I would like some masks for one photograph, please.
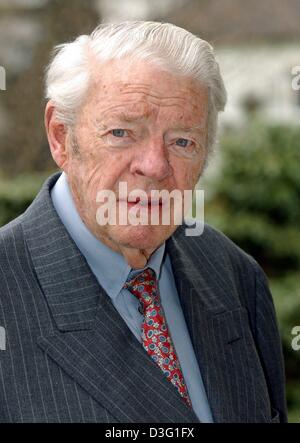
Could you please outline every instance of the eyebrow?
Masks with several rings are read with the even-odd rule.
[[[180,131],[188,133],[194,132],[203,133],[203,132],[205,129],[205,124],[204,126],[201,122],[200,124],[192,127],[178,126],[173,128],[173,130],[178,131]]]
[[[148,113],[146,113],[142,114],[121,112],[122,113],[117,113],[111,117],[115,117],[126,122],[133,122],[145,119],[147,119],[148,115]],[[202,130],[204,129],[202,123],[200,123],[200,124],[193,127],[188,128],[180,125],[173,129],[177,129],[182,130],[186,132],[190,132],[192,131],[201,129]]]
[[[135,114],[131,113],[122,112],[118,113],[112,113],[109,117],[109,119],[113,119],[113,118],[117,119],[121,122],[130,123],[139,121],[147,118],[147,114]],[[107,129],[107,125],[98,119],[96,119],[95,122],[96,126],[101,129]]]
[[[116,118],[120,120],[120,121],[129,122],[127,123],[143,120],[148,118],[151,112],[137,113],[138,112],[120,111],[122,112],[117,112],[113,113],[108,117],[112,118]]]
[[[114,116],[126,122],[133,122],[145,119],[149,116],[148,113],[141,114],[127,113],[123,112],[119,114],[117,114]]]
[[[135,113],[123,112],[117,112],[119,113],[114,113],[109,116],[109,118],[115,118],[119,119],[120,122],[130,123],[139,121],[147,119],[148,115],[148,113],[139,114]],[[203,132],[204,129],[205,131],[205,125],[202,124],[204,123],[199,123],[201,124],[191,127],[187,127],[179,125],[171,129],[181,131],[188,133],[195,132]],[[107,126],[101,122],[97,119],[96,118],[96,123],[99,129],[107,129]]]

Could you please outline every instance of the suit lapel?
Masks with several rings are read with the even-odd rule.
[[[170,255],[173,271],[182,307],[201,372],[208,399],[215,422],[239,422],[268,421],[265,411],[269,408],[267,388],[262,370],[249,326],[248,313],[239,303],[234,284],[231,284],[229,277],[224,278],[223,272],[226,268],[226,263],[222,263],[222,259],[216,250],[211,253],[209,242],[205,237],[206,233],[196,241],[193,237],[185,237],[181,226],[167,242],[167,250]]]
[[[120,318],[117,312],[104,302],[98,313],[93,330],[62,333],[56,333],[38,338],[39,346],[88,392],[120,422],[198,422],[193,412],[189,410],[174,388],[163,375],[159,368],[152,362],[140,344]]]
[[[129,329],[92,273],[87,263],[62,224],[53,206],[49,192],[59,175],[55,174],[47,181],[35,200],[25,213],[22,223],[25,238],[37,276],[53,320],[52,328],[44,327],[44,332],[37,340],[40,347],[98,402],[104,407],[120,422],[198,422],[197,417],[186,405],[155,363],[151,360]]]

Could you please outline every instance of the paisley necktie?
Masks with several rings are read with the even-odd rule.
[[[151,268],[148,268],[133,278],[126,281],[124,287],[137,297],[140,302],[143,311],[144,319],[142,327],[142,336],[143,346],[149,355],[160,368],[168,379],[177,389],[179,393],[189,406],[191,405],[178,358],[175,351],[168,329],[163,311],[161,306],[158,288],[158,284],[155,273]]]

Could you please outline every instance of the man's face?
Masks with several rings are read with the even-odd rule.
[[[96,214],[99,205],[96,201],[97,193],[102,190],[114,190],[118,201],[119,182],[127,182],[128,192],[138,189],[144,190],[150,197],[151,190],[194,190],[206,157],[207,97],[207,90],[194,80],[167,72],[158,67],[143,61],[115,60],[100,66],[95,67],[89,92],[77,118],[73,136],[68,139],[69,148],[68,160],[64,166],[77,208],[83,220],[94,235],[114,249],[119,250],[118,245],[128,248],[147,249],[155,249],[175,231],[176,225],[171,220],[171,224],[125,226],[117,224],[101,226],[97,223]],[[76,141],[77,154],[72,147],[71,138]],[[129,210],[133,204],[125,202],[122,207],[126,206]],[[158,205],[154,210],[162,211],[162,206]]]

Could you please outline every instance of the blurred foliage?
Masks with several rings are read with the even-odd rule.
[[[213,214],[213,222],[223,230],[232,239],[256,258],[270,276],[277,276],[291,270],[299,270],[300,262],[300,236],[299,231],[300,209],[300,175],[299,171],[300,159],[300,129],[277,126],[269,126],[255,121],[245,129],[238,132],[227,132],[222,139],[221,147],[222,163],[222,169],[215,182],[211,184],[214,190],[214,197],[207,206],[207,215]]]
[[[25,211],[37,194],[46,178],[54,171],[51,171],[47,173],[23,174],[14,179],[6,179],[0,176],[0,226],[4,225]]]
[[[287,393],[289,412],[289,422],[292,423],[300,423],[300,413],[299,415],[300,407],[300,383],[289,381],[287,384]]]
[[[300,233],[299,229],[300,213],[300,128],[292,127],[267,125],[254,118],[247,127],[237,131],[227,131],[222,138],[220,145],[221,167],[214,179],[204,180],[204,188],[208,188],[210,192],[206,194],[206,221],[221,230],[243,249],[256,259],[268,275],[278,317],[283,343],[287,380],[287,396],[290,415],[290,420],[300,422],[300,351],[294,351],[291,346],[292,336],[291,331],[294,326],[300,325]]]

